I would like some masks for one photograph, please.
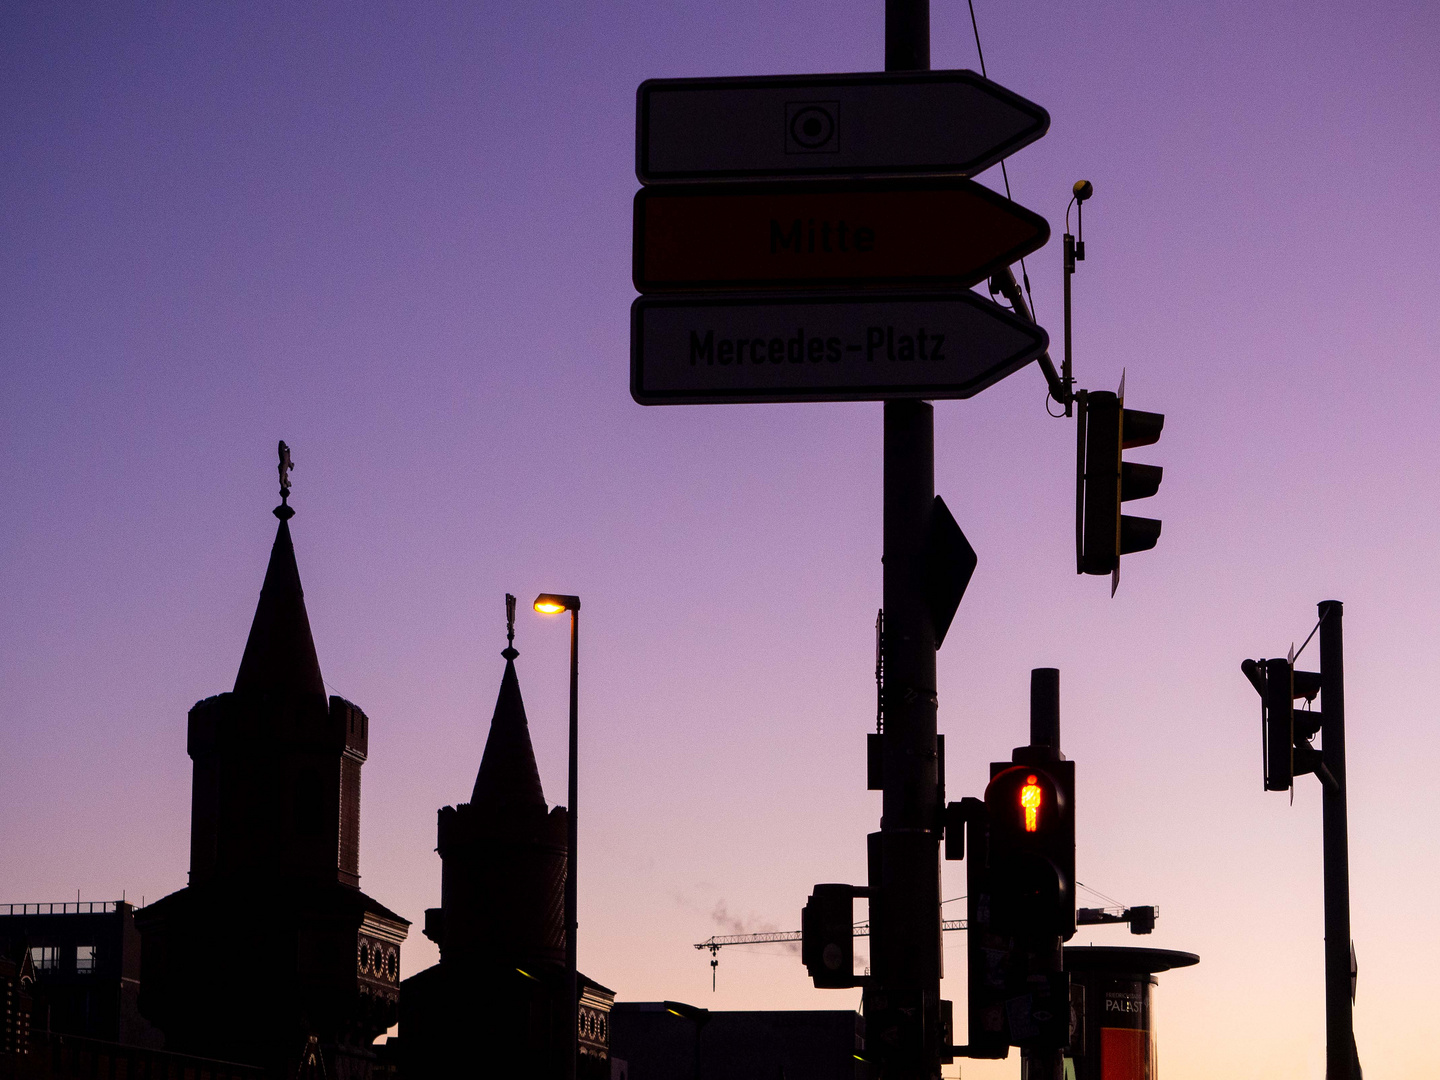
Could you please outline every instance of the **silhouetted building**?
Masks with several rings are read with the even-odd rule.
[[[54,1032],[140,1046],[160,1047],[162,1035],[140,1015],[137,1005],[140,976],[140,939],[135,926],[133,905],[119,901],[0,904],[0,955],[15,961],[27,960],[34,981],[31,1023],[39,1033]]]
[[[17,960],[0,949],[0,1006],[3,1010],[3,1028],[0,1032],[0,1059],[12,1059],[28,1056],[31,1050],[31,1032],[33,968],[28,959],[28,951],[21,953]]]
[[[618,1073],[623,1069],[626,1080],[679,1080],[690,1077],[742,1080],[862,1080],[869,1075],[863,1058],[864,1020],[855,1010],[815,1011],[693,1011],[697,1016],[680,1016],[661,1002],[617,1002],[610,1013],[612,1033],[610,1049]]]
[[[288,521],[294,511],[283,503],[275,512],[280,522],[256,612],[233,691],[202,700],[189,713],[188,750],[193,762],[190,885],[139,911],[135,920],[143,939],[140,1011],[164,1032],[167,1050],[262,1066],[275,1077],[315,1076],[335,1080],[369,1077],[375,1057],[372,1041],[398,1019],[399,953],[409,922],[358,890],[360,772],[367,755],[368,718],[354,703],[326,694],[306,612]]]
[[[441,908],[426,910],[424,932],[440,947],[440,962],[406,980],[402,987],[400,1033],[401,1072],[405,1080],[436,1080],[443,1077],[561,1077],[568,1034],[565,985],[564,888],[567,860],[567,809],[547,806],[541,786],[514,663],[517,654],[512,645],[503,650],[506,664],[482,760],[469,803],[438,810],[438,852],[442,860]],[[580,1011],[580,1075],[608,1080],[608,1014],[614,992],[581,975],[579,1000],[568,1005]]]
[[[0,982],[5,1014],[4,1039],[0,1046],[0,1080],[94,1080],[98,1078],[194,1078],[198,1080],[266,1080],[262,1069],[160,1050],[163,1035],[137,1012],[140,970],[140,937],[134,922],[135,909],[124,901],[10,904],[0,906]]]

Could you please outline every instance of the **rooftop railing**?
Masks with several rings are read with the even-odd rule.
[[[49,914],[106,914],[115,912],[120,904],[126,901],[69,901],[63,902],[21,903],[0,904],[0,914],[16,915]]]

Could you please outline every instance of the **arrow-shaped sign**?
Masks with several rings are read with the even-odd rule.
[[[977,565],[977,556],[942,498],[937,495],[933,501],[930,523],[923,551],[925,590],[931,613],[937,651],[941,647],[960,602]]]
[[[651,80],[640,84],[637,106],[637,175],[642,184],[707,179],[756,179],[774,177],[944,174],[973,176],[1044,135],[1051,121],[1046,110],[970,70]]]
[[[821,293],[697,296],[641,296],[632,306],[631,395],[645,405],[679,404],[968,398],[1031,361],[1048,347],[1046,331],[970,291],[963,290],[885,294]]]
[[[975,182],[954,177],[879,181],[795,181],[760,184],[670,185],[640,189],[634,200],[633,280],[639,292],[807,287],[971,286],[1043,245],[1050,235],[1046,220]]]

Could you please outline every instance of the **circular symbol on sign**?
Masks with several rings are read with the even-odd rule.
[[[790,132],[792,139],[800,146],[806,149],[816,149],[824,146],[833,138],[835,130],[835,119],[829,110],[817,105],[811,105],[798,110],[791,119]]]
[[[826,945],[822,955],[823,962],[828,969],[833,970],[838,970],[841,964],[843,957],[843,953],[839,946],[833,942]]]

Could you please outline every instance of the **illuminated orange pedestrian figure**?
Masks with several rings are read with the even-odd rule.
[[[1042,797],[1042,791],[1036,775],[1032,774],[1026,777],[1026,782],[1020,792],[1020,803],[1024,811],[1024,826],[1026,832],[1036,832],[1038,828],[1038,818]]]

